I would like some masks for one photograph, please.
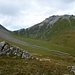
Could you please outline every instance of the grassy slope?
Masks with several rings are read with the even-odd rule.
[[[36,49],[33,50],[37,53],[39,52],[40,53],[41,52],[43,54],[44,53],[44,54],[49,54],[50,55],[51,53],[56,53],[55,51],[54,52],[52,52],[52,50],[61,51],[61,52],[65,52],[71,54],[73,56],[75,55],[75,50],[69,47],[63,46],[58,44],[55,44],[49,41],[33,40],[34,39],[22,38],[22,37],[16,37],[31,44],[29,43],[34,45],[41,46],[45,48],[48,48],[49,50],[42,50],[40,49],[38,50],[38,52],[37,51],[35,51]],[[60,53],[58,53],[59,55]],[[31,49],[30,49],[31,50]],[[40,50],[41,50],[41,51]],[[50,50],[50,51],[49,51]],[[73,51],[72,51],[73,50]]]
[[[59,22],[56,22],[55,25],[49,30],[45,33],[47,37],[46,37],[48,40],[52,41],[53,43],[60,44],[60,45],[68,46],[68,47],[75,47],[74,42],[75,42],[74,38],[75,38],[75,35],[74,32],[75,32],[75,22],[73,18],[70,18],[70,22],[67,19],[65,19],[61,21],[60,19]],[[71,22],[71,23],[70,23]]]
[[[35,74],[40,75],[41,73],[41,75],[45,74],[43,75],[60,75],[67,74],[74,75],[74,74],[65,68],[69,65],[75,65],[75,62],[74,57],[67,56],[63,56],[55,54],[53,54],[49,51],[40,49],[33,48],[29,48],[18,44],[16,43],[14,43],[10,41],[6,40],[2,38],[0,38],[0,41],[3,41],[4,40],[10,43],[11,45],[15,45],[20,47],[26,50],[26,49],[35,55],[36,57],[41,58],[46,58],[51,60],[51,62],[47,61],[43,61],[41,62],[38,60],[25,59],[21,59],[14,56],[13,57],[5,56],[0,56],[0,75],[8,75],[6,74],[11,75],[29,75],[33,74],[31,75],[37,75]],[[26,39],[20,37],[16,37],[18,38],[28,42],[32,44],[40,45],[44,47],[49,47],[51,44],[51,48],[52,48],[53,45],[53,48],[56,47],[49,42],[43,41],[43,42],[41,41],[29,39],[26,38]],[[50,45],[48,46],[48,44],[50,44]],[[39,55],[36,55],[37,54]]]
[[[62,46],[64,48],[64,47],[67,47],[67,50],[65,48],[64,51],[69,51],[70,53],[75,53],[75,19],[72,18],[70,18],[70,22],[67,19],[64,19],[64,20],[60,20],[56,22],[55,25],[50,30],[48,30],[45,35],[46,35],[46,38],[47,40],[55,44],[54,44]],[[71,22],[71,23],[70,23]],[[73,54],[74,55],[74,54]]]
[[[4,40],[8,42],[12,45],[15,45],[20,47],[24,49],[25,50],[27,50],[37,57],[40,58],[46,58],[51,60],[51,62],[46,61],[45,63],[45,61],[41,62],[38,60],[23,59],[12,57],[6,56],[8,57],[4,56],[0,56],[0,75],[8,75],[6,74],[11,75],[29,75],[33,74],[31,75],[37,75],[35,74],[40,75],[41,73],[41,75],[45,74],[43,75],[60,75],[67,74],[74,75],[74,74],[65,68],[69,65],[75,65],[75,60],[74,60],[75,58],[73,57],[67,56],[63,56],[59,55],[54,52],[51,52],[47,50],[35,48],[32,48],[20,45],[16,43],[6,40],[2,38],[0,38],[0,41],[3,41]],[[45,47],[51,49],[49,50],[58,49],[60,48],[61,51],[63,49],[61,48],[66,49],[64,48],[68,49],[66,47],[61,47],[63,46],[56,45],[50,42],[44,41],[35,40],[26,38],[19,37],[15,36],[15,37],[27,42],[31,44],[32,44]]]
[[[52,62],[54,61],[48,62],[49,61],[45,62],[41,62],[37,60],[35,61],[36,60],[27,59],[23,59],[11,57],[12,58],[9,57],[4,56],[0,57],[0,75],[44,75],[42,74],[47,75],[62,75],[66,74],[75,75],[73,73],[66,69],[66,67],[67,65],[63,63],[62,63],[59,61],[55,62],[57,61]]]

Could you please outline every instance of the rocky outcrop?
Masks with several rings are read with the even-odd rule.
[[[10,46],[10,44],[4,41],[3,41],[1,42],[0,43],[0,55],[11,55],[18,56],[22,58],[30,58],[34,59],[35,57],[31,55],[31,54],[24,50],[18,47],[14,46]]]

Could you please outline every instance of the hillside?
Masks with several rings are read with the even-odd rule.
[[[20,40],[14,36],[12,32],[8,30],[4,27],[1,25],[0,26],[0,38],[2,38],[8,40],[12,42],[17,43],[21,45],[28,46],[29,46],[31,45],[27,43]]]
[[[63,15],[61,16],[52,16],[46,19],[40,23],[33,26],[29,28],[25,29],[21,29],[17,31],[14,31],[14,34],[25,37],[30,38],[43,40],[50,41],[53,43],[61,45],[68,46],[69,47],[70,45],[71,48],[75,48],[74,41],[75,43],[74,37],[75,39],[75,33],[74,35],[75,29],[75,16],[73,15]]]
[[[53,15],[55,16],[49,16],[51,17],[47,18],[43,21],[42,22],[31,27],[26,29],[22,29],[15,31],[14,32],[14,33],[22,36],[31,38],[44,39],[48,39],[48,36],[53,36],[51,35],[54,33],[57,29],[57,31],[63,27],[65,27],[63,28],[67,27],[71,25],[72,28],[74,25],[70,23],[74,21],[72,20],[75,20],[75,16],[71,15],[67,15],[57,16]],[[52,29],[56,26],[58,27],[54,29],[54,30]],[[51,37],[49,37],[49,38],[50,38]]]
[[[55,18],[56,16],[52,16],[52,18],[55,18],[54,21],[50,22],[51,24],[53,24],[51,27],[49,27],[46,29],[46,27],[45,26],[43,30],[41,30],[42,28],[40,29],[40,28],[38,28],[38,26],[39,24],[36,25],[32,27],[27,29],[21,29],[21,30],[15,31],[16,33],[15,33],[16,35],[15,35],[11,31],[8,30],[1,25],[0,25],[0,41],[5,41],[8,42],[11,46],[18,46],[19,48],[22,48],[23,50],[28,51],[30,54],[34,55],[37,58],[36,60],[34,59],[32,60],[32,59],[22,59],[16,56],[11,56],[11,55],[10,56],[5,56],[5,55],[4,56],[0,56],[0,75],[31,75],[32,74],[32,75],[36,75],[37,74],[37,75],[40,75],[41,74],[41,75],[74,75],[75,74],[75,46],[74,46],[75,41],[74,41],[74,16],[70,16],[70,15],[65,16],[64,18],[60,18],[60,16],[58,16],[58,18]],[[49,18],[45,20],[48,20]],[[27,30],[27,33],[26,33],[26,30]],[[35,36],[35,37],[33,38],[33,36]],[[37,34],[37,36],[35,36]],[[26,37],[28,37],[27,39]],[[31,39],[32,37],[33,39]],[[43,23],[44,21],[42,22]],[[64,18],[66,18],[64,19]],[[69,21],[69,20],[71,20]],[[72,22],[70,23],[70,22]],[[34,33],[34,35],[33,34]],[[17,36],[17,35],[19,35]],[[46,21],[47,22],[47,21]],[[41,23],[40,23],[41,24]],[[22,32],[22,33],[21,32]],[[34,32],[35,32],[35,33]],[[21,34],[20,34],[21,33]],[[24,36],[23,36],[24,35]],[[35,38],[35,39],[34,38]]]

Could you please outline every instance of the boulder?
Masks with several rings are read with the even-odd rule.
[[[3,41],[1,42],[0,43],[0,55],[6,54],[10,49],[10,46],[7,42]]]
[[[23,51],[22,56],[22,58],[32,58],[33,60],[34,56],[33,56],[26,51]]]
[[[75,74],[75,66],[67,66],[67,70],[68,69]]]

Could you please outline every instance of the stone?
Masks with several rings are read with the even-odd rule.
[[[75,66],[67,66],[67,70],[68,69],[75,74]]]
[[[3,41],[4,42],[0,42],[0,55],[5,54],[9,51],[10,47],[10,46],[7,42]]]
[[[38,61],[47,61],[51,62],[51,60],[49,59],[43,58]]]
[[[26,51],[24,51],[22,55],[22,58],[31,58],[31,55]]]

